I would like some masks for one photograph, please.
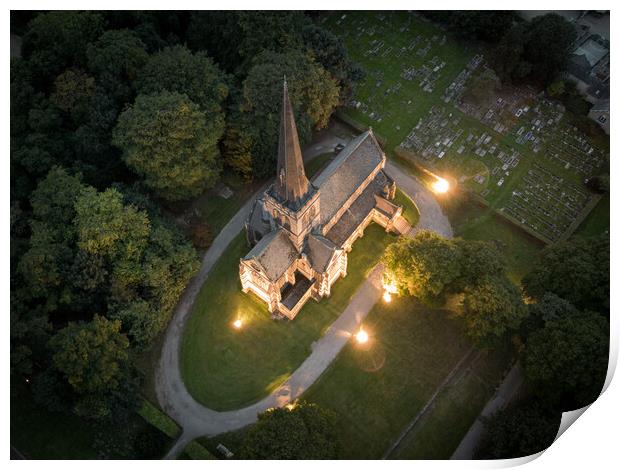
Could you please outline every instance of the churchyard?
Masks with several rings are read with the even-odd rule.
[[[389,155],[399,146],[399,154],[477,194],[492,208],[547,243],[567,238],[598,200],[582,183],[608,164],[608,145],[596,144],[574,126],[562,105],[527,87],[504,86],[492,89],[484,97],[474,91],[478,79],[489,72],[484,50],[455,39],[413,12],[348,12],[330,16],[324,24],[344,40],[350,53],[366,70],[367,75],[345,110],[345,115],[362,124],[370,126],[387,141],[386,149]]]

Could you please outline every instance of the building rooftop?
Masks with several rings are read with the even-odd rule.
[[[283,229],[280,228],[265,235],[250,251],[243,260],[252,260],[265,274],[270,281],[277,281],[300,255],[286,233]]]
[[[321,196],[321,223],[324,224],[333,219],[336,213],[345,203],[377,166],[381,164],[384,158],[383,152],[371,131],[367,131],[351,141],[329,165],[319,174],[314,183],[319,188]]]
[[[332,241],[318,234],[312,234],[309,235],[306,247],[306,253],[308,257],[308,260],[315,271],[320,272],[325,272],[336,251],[338,248]]]

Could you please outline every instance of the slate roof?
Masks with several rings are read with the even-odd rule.
[[[284,230],[279,228],[265,235],[250,251],[243,260],[252,261],[258,265],[271,281],[277,281],[300,255]]]
[[[335,252],[338,248],[332,241],[318,234],[313,234],[309,235],[306,247],[306,253],[309,261],[313,269],[318,272],[325,272]]]
[[[339,220],[328,232],[325,236],[338,246],[342,246],[344,243],[359,226],[376,204],[376,196],[382,194],[385,187],[389,182],[387,175],[381,170],[350,207],[343,214]]]
[[[349,198],[362,184],[375,168],[380,165],[384,158],[382,150],[370,130],[352,140],[326,168],[319,174],[314,183],[319,188],[321,196],[321,223],[325,224],[330,221]]]

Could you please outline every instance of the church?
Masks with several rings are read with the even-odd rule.
[[[280,124],[276,181],[255,201],[246,224],[248,242],[252,247],[248,254],[240,260],[240,277],[243,293],[252,292],[266,303],[273,317],[293,319],[310,298],[317,301],[329,295],[333,285],[339,278],[347,276],[347,255],[356,239],[363,236],[364,230],[371,222],[376,222],[388,231],[394,231],[394,223],[401,214],[403,208],[392,203],[396,189],[395,183],[384,171],[386,157],[371,129],[356,137],[311,181],[306,177],[293,111],[285,80],[283,90]]]

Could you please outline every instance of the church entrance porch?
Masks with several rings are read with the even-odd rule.
[[[290,319],[293,319],[311,295],[313,286],[317,282],[314,280],[310,280],[299,271],[297,269],[294,274],[295,284],[288,283],[284,284],[281,290],[281,301],[278,307],[279,312]]]

